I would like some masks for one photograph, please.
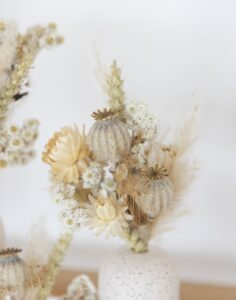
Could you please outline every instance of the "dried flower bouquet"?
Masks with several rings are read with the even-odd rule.
[[[197,108],[183,124],[170,144],[165,144],[158,126],[156,116],[150,112],[146,106],[140,103],[126,100],[121,72],[114,60],[105,82],[109,108],[96,110],[91,116],[96,120],[87,134],[84,127],[81,131],[77,126],[63,128],[54,134],[45,147],[43,155],[43,161],[50,165],[51,183],[51,191],[53,200],[60,208],[60,220],[68,232],[72,233],[86,226],[94,230],[96,234],[105,233],[107,237],[117,235],[128,241],[131,249],[135,252],[144,252],[148,250],[148,244],[151,238],[160,231],[161,225],[177,213],[182,194],[189,185],[194,176],[197,169],[196,163],[189,158],[188,154],[194,140],[194,124]]]
[[[9,124],[5,122],[10,110],[14,107],[15,102],[19,100],[28,94],[28,88],[29,82],[28,75],[37,55],[41,49],[56,46],[63,42],[62,36],[58,35],[55,24],[51,23],[44,27],[39,25],[31,27],[23,34],[18,32],[17,26],[14,22],[6,21],[0,21],[0,168],[4,168],[10,165],[19,165],[26,164],[34,155],[33,145],[38,135],[38,121],[33,119],[25,122],[21,127],[14,124]]]

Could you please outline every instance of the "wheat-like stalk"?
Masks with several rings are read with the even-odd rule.
[[[42,272],[41,277],[41,286],[42,286],[39,300],[45,300],[50,294],[55,283],[56,277],[60,269],[61,263],[62,262],[69,247],[71,243],[73,236],[71,233],[63,233],[53,247],[49,256],[47,265],[46,266]]]

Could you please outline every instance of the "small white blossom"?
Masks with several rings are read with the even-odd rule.
[[[23,140],[27,143],[31,143],[32,142],[36,139],[37,135],[34,130],[26,129],[26,128],[21,131],[21,136]]]
[[[35,132],[38,132],[39,125],[39,121],[35,119],[30,119],[26,121],[25,121],[23,125],[24,130],[25,129],[29,129]]]
[[[74,185],[73,184],[55,183],[53,181],[53,183],[50,189],[53,200],[53,202],[64,207],[69,209],[72,208],[76,207],[78,204],[78,203],[74,197],[75,195],[76,189]]]
[[[72,232],[79,230],[83,224],[87,221],[87,214],[85,210],[86,209],[79,208],[75,208],[77,209],[63,209],[59,214],[59,219],[61,223],[65,230]]]
[[[135,132],[133,133],[143,132],[145,139],[152,139],[156,132],[156,129],[157,117],[149,112],[147,107],[143,104],[133,101],[126,103],[126,107],[127,125]]]
[[[21,130],[19,126],[15,125],[11,125],[8,129],[8,134],[11,136],[15,136],[19,135],[20,131]]]
[[[102,177],[104,172],[100,165],[98,164],[91,164],[91,166],[89,166],[83,174],[82,179],[84,188],[98,188],[99,185],[102,179]]]
[[[12,137],[9,141],[8,146],[8,150],[11,151],[17,151],[23,148],[24,146],[24,144],[21,138],[19,137]]]

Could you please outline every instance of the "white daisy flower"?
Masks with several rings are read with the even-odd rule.
[[[65,230],[72,232],[79,230],[83,224],[87,221],[87,214],[85,210],[86,209],[78,208],[76,209],[63,209],[59,214],[59,219],[61,223]]]
[[[99,164],[91,164],[82,175],[83,187],[86,188],[94,188],[96,189],[99,185],[102,179],[104,171],[103,170]]]
[[[34,130],[25,128],[23,128],[21,132],[21,136],[25,143],[26,142],[28,144],[32,143],[37,137],[37,135]]]
[[[18,136],[10,138],[8,146],[8,151],[17,151],[23,148],[24,147],[24,143],[22,139],[19,137]]]
[[[20,134],[20,130],[21,130],[19,126],[15,125],[10,125],[12,126],[8,127],[8,134],[11,136],[16,136]]]

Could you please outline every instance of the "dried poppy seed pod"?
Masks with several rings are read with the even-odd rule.
[[[167,173],[165,168],[157,166],[154,168],[150,168],[148,171],[144,172],[144,176],[146,176],[150,181],[150,183],[146,193],[141,195],[137,202],[141,209],[151,218],[155,218],[163,212],[167,210],[173,197],[174,187]]]
[[[88,141],[90,149],[94,154],[98,161],[116,163],[120,161],[125,154],[129,152],[131,145],[131,137],[126,124],[115,118],[116,114],[110,110],[106,110],[101,111],[99,110],[92,115],[96,120],[95,124],[91,127],[88,137]]]
[[[25,289],[30,286],[31,278],[30,273],[26,264],[18,255],[22,250],[11,248],[13,249],[7,248],[9,249],[4,249],[0,251],[0,290],[5,291],[7,295],[11,295],[15,294],[20,297],[24,296]]]

